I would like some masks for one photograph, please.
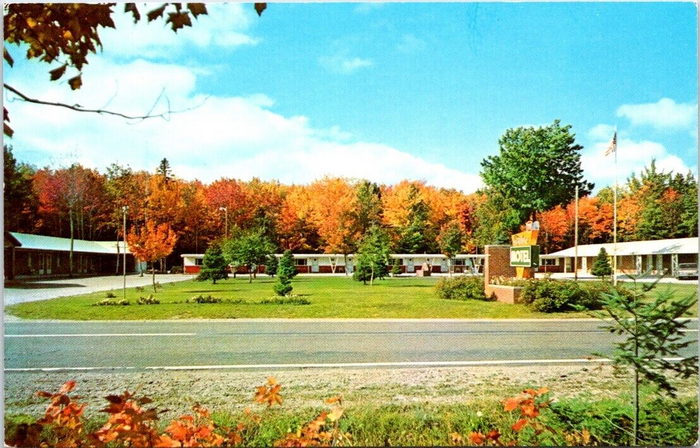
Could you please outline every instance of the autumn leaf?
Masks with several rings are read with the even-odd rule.
[[[326,399],[325,401],[327,404],[331,404],[335,403],[342,404],[342,396],[337,396],[335,397],[331,397]]]
[[[134,23],[137,23],[141,18],[140,12],[139,12],[137,7],[136,7],[135,3],[126,3],[125,5],[124,12],[126,13],[131,12],[134,20]]]
[[[521,399],[517,397],[513,397],[505,400],[504,406],[504,410],[509,412],[514,410],[515,409],[520,405],[521,401]]]
[[[197,18],[198,16],[203,14],[206,15],[207,13],[206,5],[203,3],[187,3],[187,7],[194,17]]]
[[[255,2],[254,7],[259,17],[260,16],[261,16],[263,12],[267,7],[267,3],[256,3]]]
[[[68,80],[68,82],[72,90],[78,90],[82,86],[82,82],[81,75],[72,78]]]
[[[481,445],[484,443],[485,439],[485,435],[481,433],[477,432],[470,432],[469,437],[470,443],[473,445]]]
[[[539,415],[539,411],[535,408],[534,404],[526,404],[521,407],[521,413],[522,415],[527,417],[534,418],[538,416]]]
[[[162,17],[164,12],[167,5],[168,4],[164,4],[158,8],[152,10],[147,13],[147,21],[150,22],[159,18]]]
[[[75,388],[76,384],[76,382],[72,380],[68,381],[62,385],[58,392],[60,394],[65,394],[71,391]]]
[[[192,26],[191,20],[187,12],[175,12],[173,13],[168,13],[168,18],[165,23],[170,23],[173,31],[177,32],[177,30],[182,28],[186,26]]]
[[[6,48],[3,48],[4,56],[5,61],[8,63],[10,67],[12,67],[14,63],[14,61],[10,54],[9,53]]]
[[[526,419],[520,419],[514,424],[513,424],[511,428],[515,431],[517,432],[519,431],[527,424],[528,420]]]

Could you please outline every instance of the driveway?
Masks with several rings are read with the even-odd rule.
[[[69,278],[54,280],[39,280],[23,282],[3,289],[3,301],[5,305],[50,299],[60,297],[112,290],[120,290],[123,286],[123,276],[109,276],[78,278]],[[152,284],[152,275],[140,276],[136,274],[126,276],[126,287],[147,286]],[[176,274],[156,274],[156,281],[160,283],[168,283],[189,280],[196,277],[192,275]]]

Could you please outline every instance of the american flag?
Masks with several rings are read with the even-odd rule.
[[[605,153],[605,156],[607,156],[615,152],[616,152],[617,146],[617,139],[616,132],[615,132],[609,145]]]

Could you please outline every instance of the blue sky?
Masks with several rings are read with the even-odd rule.
[[[58,83],[49,83],[46,65],[22,62],[4,72],[5,81],[37,96],[140,114],[149,111],[163,91],[155,110],[165,110],[167,98],[173,109],[194,108],[164,121],[159,119],[133,123],[6,101],[16,133],[12,141],[17,156],[38,166],[65,165],[77,161],[100,169],[113,162],[152,170],[163,156],[169,159],[177,175],[209,181],[222,177],[278,179],[288,183],[306,183],[324,175],[363,177],[390,184],[406,177],[470,192],[479,187],[480,160],[498,151],[498,137],[510,127],[550,124],[555,118],[571,126],[582,146],[585,175],[600,187],[612,183],[615,174],[611,158],[602,157],[616,125],[619,133],[619,179],[648,164],[653,157],[666,170],[697,172],[697,11],[694,3],[499,3],[271,4],[259,19],[249,4],[210,5],[210,16],[200,18],[193,28],[174,35],[160,23],[132,25],[124,15],[117,20],[117,30],[103,32],[104,50],[84,71],[84,87],[76,94]]]

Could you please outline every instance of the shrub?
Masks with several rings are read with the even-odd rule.
[[[219,303],[223,302],[221,298],[217,298],[210,295],[204,296],[202,295],[198,295],[186,300],[186,303]]]
[[[170,271],[171,274],[182,274],[183,272],[183,267],[181,266],[173,266]]]
[[[130,304],[129,300],[122,299],[118,300],[108,299],[104,299],[100,301],[94,304],[94,305],[101,306],[125,306],[130,305]]]
[[[276,294],[280,296],[285,296],[293,290],[293,286],[291,285],[291,281],[287,278],[283,276],[278,276],[278,283],[273,285],[273,289]]]
[[[306,299],[297,297],[275,297],[268,299],[264,299],[258,303],[263,304],[267,304],[288,305],[308,305],[312,302]]]
[[[116,298],[116,296],[113,292],[109,291],[107,293],[106,291],[105,297],[108,298]]]
[[[527,281],[522,292],[521,300],[533,310],[546,313],[576,310],[582,308],[590,310],[602,308],[602,294],[608,294],[615,290],[622,295],[629,297],[631,292],[621,286],[616,288],[609,284],[593,283],[581,283],[572,281],[538,280],[532,279]]]
[[[496,285],[507,286],[523,287],[527,284],[528,280],[502,276],[491,277],[490,284]]]
[[[144,287],[140,286],[135,287],[135,289],[137,292],[144,292]]]
[[[488,300],[484,292],[484,282],[482,277],[455,277],[451,278],[443,277],[438,280],[435,287],[436,292],[439,298],[450,300]]]
[[[160,304],[160,302],[158,299],[154,298],[152,294],[151,294],[147,297],[141,297],[137,300],[137,304],[139,305],[143,305]]]

